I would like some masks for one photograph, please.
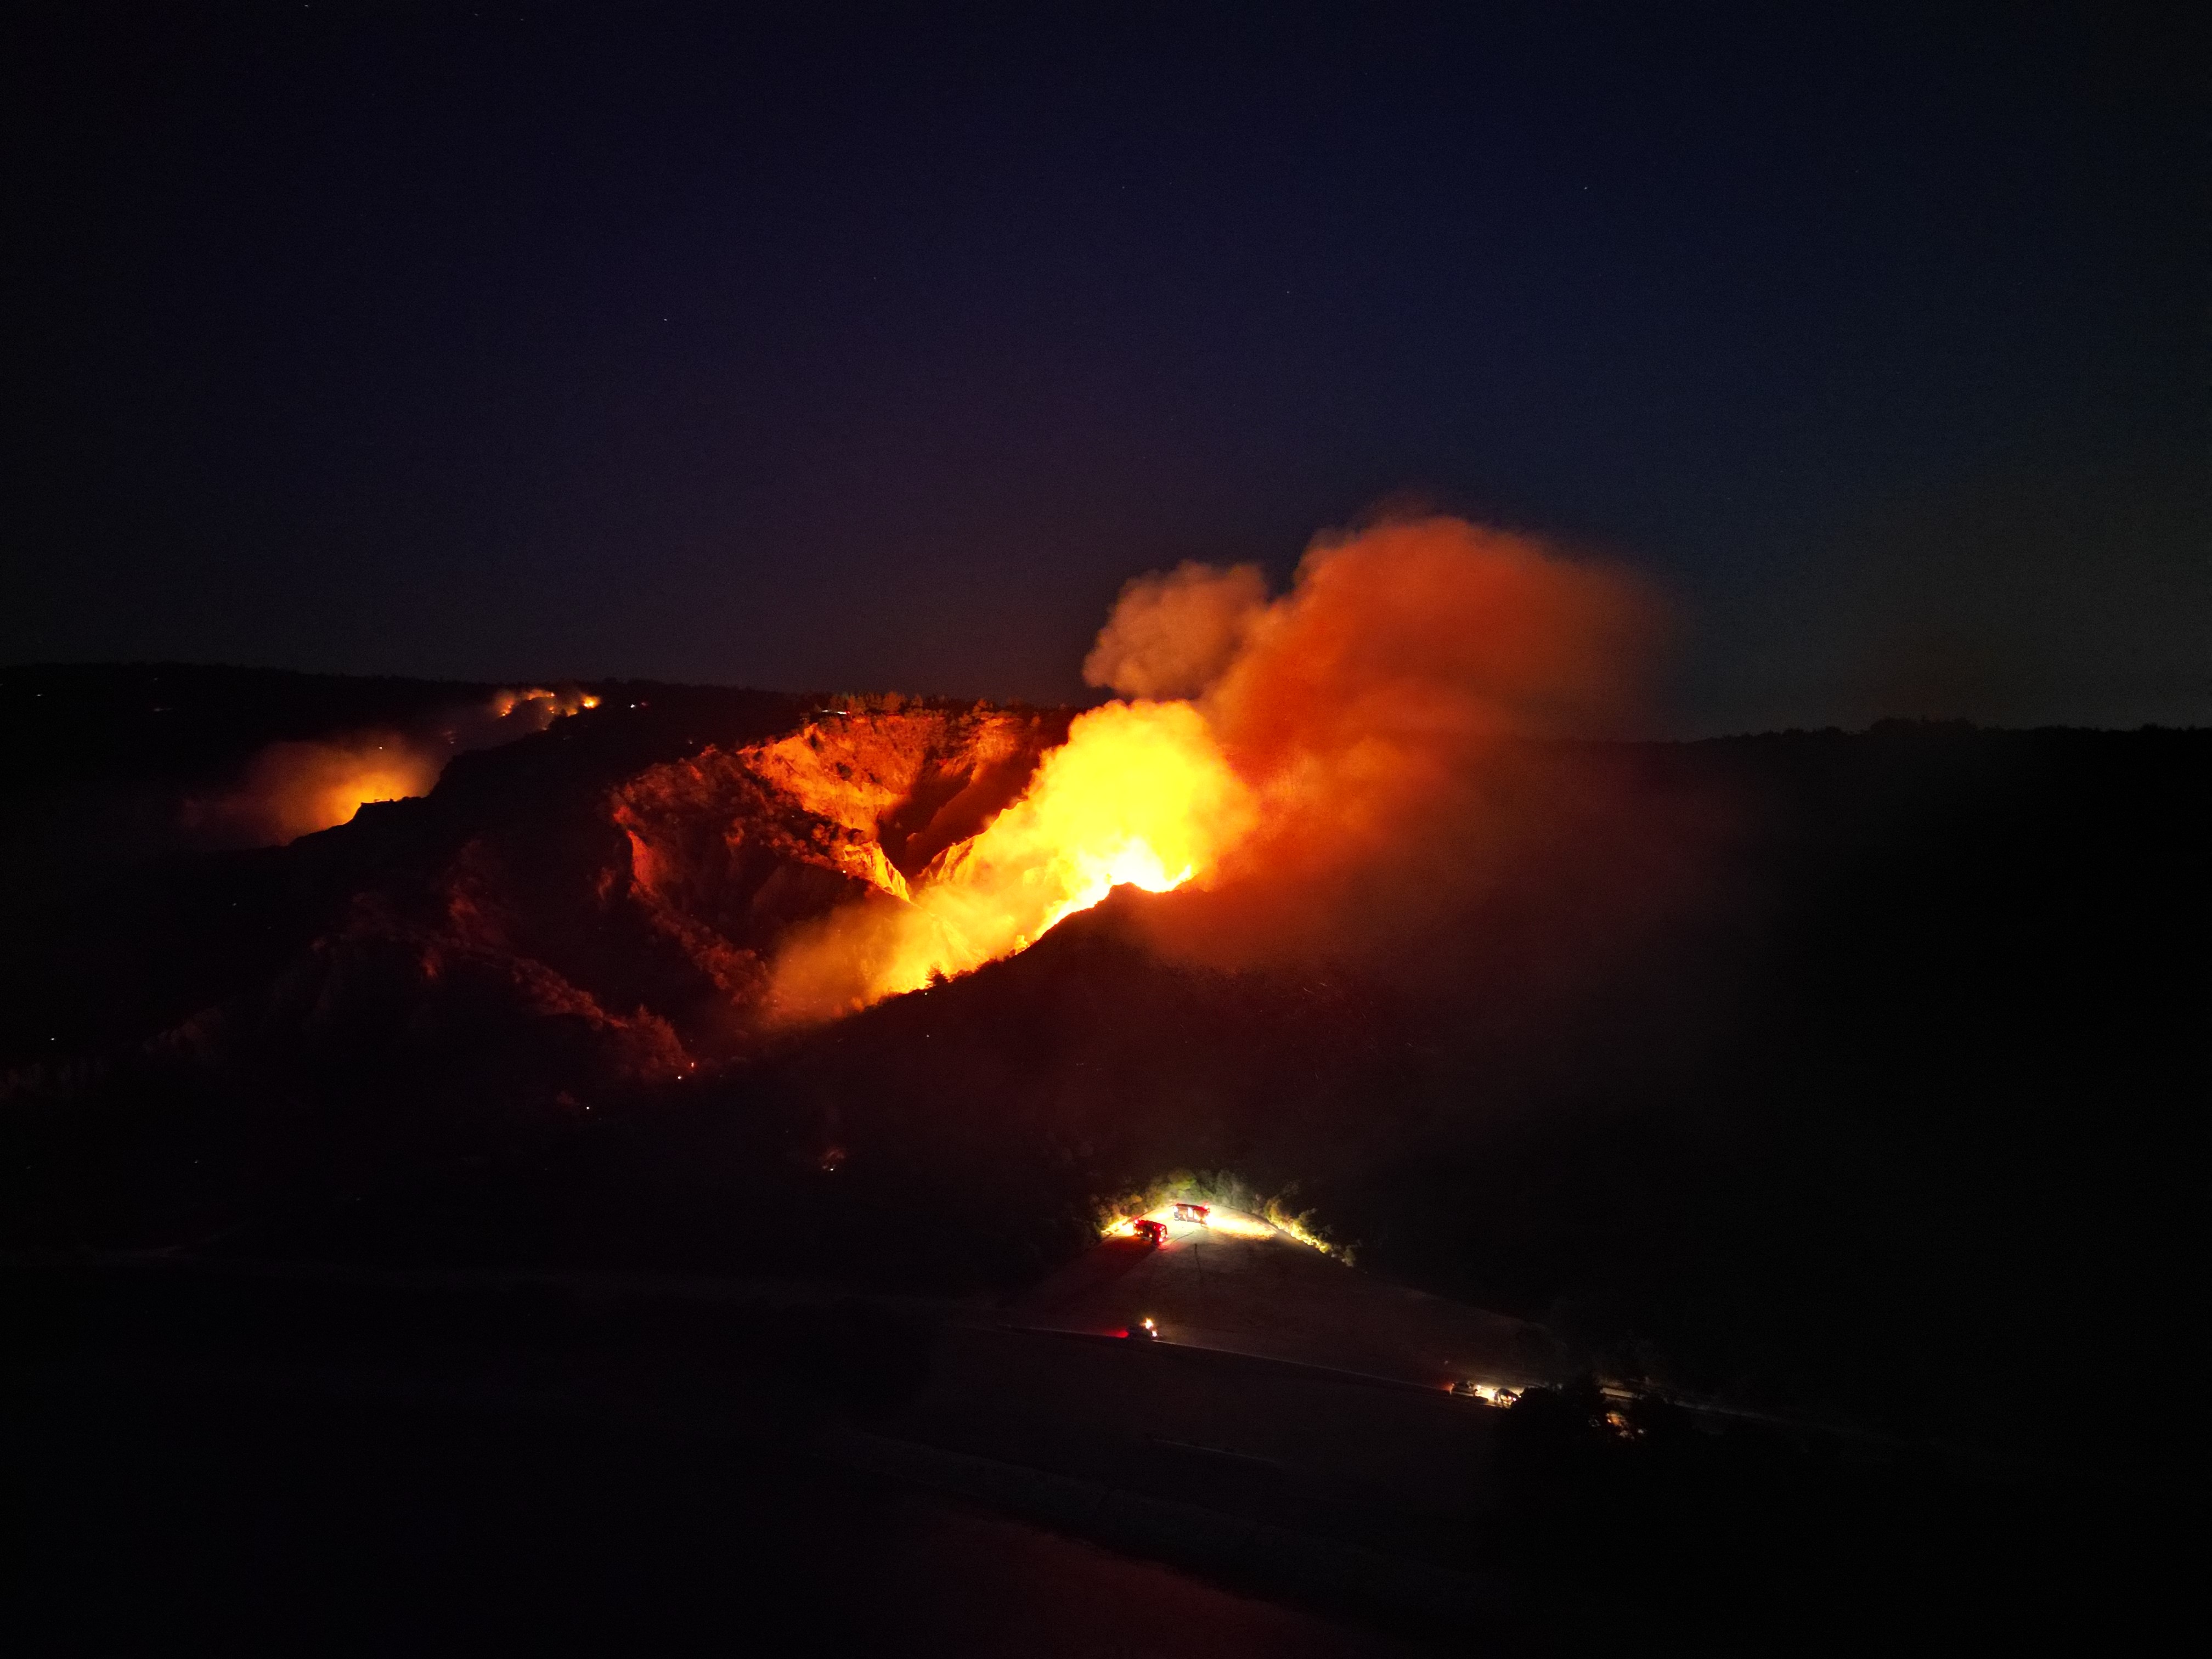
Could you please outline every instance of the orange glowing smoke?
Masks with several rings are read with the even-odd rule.
[[[362,805],[400,799],[425,793],[434,782],[440,768],[435,761],[400,745],[374,744],[358,750],[311,745],[307,768],[292,781],[299,819],[318,828],[351,821]]]
[[[221,845],[271,845],[350,822],[362,805],[425,794],[434,787],[448,760],[457,752],[489,746],[544,730],[558,719],[599,706],[599,697],[578,690],[501,690],[485,703],[445,709],[435,729],[410,732],[380,729],[314,740],[273,742],[253,757],[239,784],[222,795],[190,799],[184,807],[186,827]]]
[[[1302,561],[1290,592],[1255,611],[1243,611],[1249,580],[1238,570],[1210,573],[1225,608],[1237,611],[1237,647],[1198,695],[1210,728],[1261,804],[1257,826],[1224,860],[1206,895],[1146,922],[1154,944],[1223,966],[1356,957],[1401,961],[1412,939],[1442,927],[1468,902],[1528,884],[1565,836],[1627,822],[1600,784],[1564,779],[1559,765],[1533,766],[1522,738],[1610,737],[1634,730],[1664,619],[1656,596],[1621,568],[1565,557],[1537,539],[1445,517],[1383,521],[1351,534],[1318,538]],[[1119,640],[1123,655],[1158,661],[1165,647],[1147,634],[1170,618],[1141,604],[1143,584],[1133,585],[1100,642]],[[1624,882],[1645,849],[1632,845],[1598,861]],[[1193,611],[1201,573],[1184,572],[1184,611]],[[1094,653],[1090,676],[1114,685],[1113,664]]]
[[[910,901],[886,890],[800,932],[776,963],[774,1000],[783,1018],[820,1018],[1023,950],[1065,916],[1097,903],[1115,884],[1218,890],[1206,926],[1230,957],[1339,942],[1348,928],[1378,927],[1462,880],[1496,811],[1500,754],[1514,737],[1588,735],[1618,731],[1634,712],[1656,629],[1657,608],[1638,583],[1615,568],[1565,559],[1534,539],[1438,517],[1389,522],[1313,544],[1289,592],[1270,603],[1257,568],[1190,565],[1130,583],[1085,665],[1086,679],[1140,699],[1190,692],[1189,700],[1113,702],[1077,719],[1066,744],[1046,756],[1027,793],[975,839],[948,850],[912,884]]]
[[[772,996],[785,1018],[822,1018],[955,975],[1024,948],[1066,916],[1099,903],[1116,884],[1164,892],[1203,874],[1252,827],[1255,811],[1249,790],[1227,763],[1199,711],[1188,702],[1113,702],[1077,718],[1066,743],[1046,755],[1025,793],[978,835],[948,849],[920,874],[908,902],[892,897],[840,911],[790,941],[777,960]]]
[[[263,845],[279,843],[349,822],[364,805],[423,794],[434,784],[446,757],[396,732],[366,733],[342,740],[281,742],[270,744],[256,756],[239,788],[217,800],[192,802],[186,810],[189,824],[227,841]]]
[[[1201,707],[1235,765],[1266,797],[1267,831],[1247,850],[1272,873],[1401,860],[1465,827],[1466,795],[1509,738],[1609,734],[1619,730],[1638,707],[1656,609],[1640,585],[1618,568],[1565,560],[1533,539],[1446,518],[1385,523],[1349,538],[1318,539],[1300,564],[1292,590],[1248,621],[1243,644],[1203,692]]]

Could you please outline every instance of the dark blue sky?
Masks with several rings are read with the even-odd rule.
[[[1358,7],[1326,23],[1247,25],[1191,7],[862,15],[741,9],[54,6],[10,27],[8,465],[0,660],[179,658],[475,678],[642,675],[792,687],[867,685],[1048,699],[1079,696],[1082,651],[1126,576],[1183,558],[1261,559],[1284,577],[1309,534],[1408,495],[1631,559],[1674,596],[1684,626],[1669,720],[1678,731],[1937,713],[2002,720],[2212,720],[2212,533],[2208,533],[2208,170],[2202,82],[2179,33],[2109,21],[2113,8],[1865,10]]]

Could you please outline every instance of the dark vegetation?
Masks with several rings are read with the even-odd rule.
[[[1233,1170],[1262,1192],[1289,1188],[1360,1247],[1363,1268],[1549,1324],[1607,1375],[1845,1428],[1858,1440],[1688,1439],[1662,1413],[1631,1441],[1538,1401],[1513,1414],[1514,1548],[1534,1576],[1583,1573],[1657,1596],[1710,1551],[1795,1596],[1846,1594],[1815,1561],[1835,1551],[1902,1596],[1954,1515],[2106,1529],[2103,1505],[2154,1502],[2194,1440],[2193,1143],[2205,1093],[2203,882],[2212,732],[1999,732],[1916,724],[1604,750],[1631,801],[1723,804],[1686,897],[1656,924],[1608,931],[1571,868],[1467,902],[1400,961],[1226,973],[1164,958],[1147,944],[1161,901],[1122,896],[1007,963],[681,1078],[644,1075],[585,1020],[520,1017],[511,998],[399,1006],[363,958],[281,995],[359,894],[442,868],[472,840],[508,848],[515,892],[547,896],[529,947],[545,961],[602,963],[607,1005],[704,1019],[701,987],[661,981],[616,924],[586,929],[568,896],[608,843],[600,796],[642,765],[781,730],[805,704],[760,693],[613,687],[607,710],[453,763],[436,793],[280,849],[216,854],[95,838],[46,890],[18,864],[0,992],[7,1243],[40,1255],[165,1245],[215,1256],[431,1269],[527,1268],[779,1277],[950,1295],[1013,1288],[1081,1246],[1094,1200],[1178,1168]],[[145,728],[149,671],[37,671],[82,693],[66,720],[8,724],[16,803],[175,790],[276,735],[403,717],[453,688],[209,676],[209,700],[178,748]],[[1521,970],[1587,938],[1589,971]],[[221,1042],[180,1039],[209,1009],[228,1009]],[[1889,1447],[1872,1476],[1836,1448]]]
[[[836,1653],[869,1641],[943,1651],[1119,1652],[1068,1621],[1098,1558],[1012,1527],[982,1536],[941,1504],[842,1469],[820,1448],[846,1425],[890,1430],[926,1380],[939,1306],[621,1275],[398,1274],[143,1259],[0,1266],[13,1342],[0,1387],[0,1473],[35,1520],[0,1573],[13,1629],[35,1650],[228,1641],[386,1651],[400,1642],[441,1650],[500,1639],[561,1651],[618,1640],[691,1645],[743,1635],[789,1651]],[[2171,1540],[2130,1493],[1792,1425],[1687,1412],[1653,1395],[1623,1403],[1588,1381],[1529,1393],[1508,1413],[1468,1405],[1468,1427],[1492,1430],[1495,1480],[1421,1522],[1410,1553],[1498,1586],[1480,1633],[1517,1653],[1616,1651],[1624,1644],[1766,1651],[1777,1638],[1865,1642],[1905,1627],[1929,1639],[2092,1639],[2133,1628],[2179,1565]],[[1457,1650],[1470,1633],[1454,1621],[1231,1569],[1228,1586]],[[1161,1630],[1147,1651],[1200,1652],[1191,1629]],[[976,1606],[1026,1609],[994,1632],[975,1629]],[[1341,1630],[1289,1651],[1364,1651]],[[1142,1618],[1166,1617],[1160,1586],[1145,1582]],[[1226,1478],[1209,1464],[1188,1477],[1209,1490]]]
[[[1313,1623],[1173,1581],[1170,1574],[838,1469],[813,1454],[813,1437],[833,1420],[866,1423],[911,1391],[927,1359],[925,1324],[852,1300],[755,1303],[596,1285],[226,1275],[170,1263],[0,1268],[12,1340],[0,1376],[0,1472],[20,1526],[0,1572],[11,1651],[585,1652],[769,1647],[789,1654],[991,1652],[1044,1612],[1132,1597],[1190,1620],[1157,1650],[1197,1656],[1221,1620],[1249,1640]],[[1085,1645],[1080,1631],[1055,1650],[1111,1654],[1121,1639]],[[1323,1632],[1289,1652],[1345,1651]]]
[[[1694,1414],[1654,1395],[1619,1406],[1589,1382],[1528,1393],[1499,1422],[1500,1507],[1480,1528],[1486,1558],[1510,1561],[1524,1583],[1534,1637],[1571,1649],[1612,1650],[1654,1639],[1765,1650],[1777,1644],[1823,1648],[1896,1639],[1900,1633],[1970,1645],[2092,1640],[2133,1627],[2169,1595],[2163,1578],[2179,1566],[2169,1539],[2134,1499],[2098,1484],[1962,1465],[1923,1449],[1883,1447],[1766,1423]]]

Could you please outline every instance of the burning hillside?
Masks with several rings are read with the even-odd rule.
[[[199,1055],[264,1048],[278,1030],[307,1048],[436,1052],[444,1031],[507,1030],[528,1077],[544,1053],[611,1047],[591,1085],[629,1068],[647,1083],[758,1051],[762,1041],[1017,954],[1119,886],[1188,896],[1151,922],[1156,948],[1223,966],[1285,965],[1358,952],[1527,872],[1525,854],[1567,820],[1547,806],[1534,835],[1510,822],[1527,789],[1507,774],[1512,738],[1601,730],[1632,713],[1651,627],[1650,603],[1622,574],[1564,559],[1528,539],[1438,519],[1389,523],[1314,544],[1287,593],[1270,601],[1257,570],[1192,567],[1130,584],[1086,665],[1091,678],[1126,695],[1081,714],[896,699],[766,700],[736,723],[655,697],[509,690],[405,730],[272,744],[205,813],[235,843],[282,842],[379,801],[373,830],[316,853],[289,966],[258,990],[234,980],[208,1003],[179,984],[148,1002]],[[539,798],[551,767],[573,779],[556,805]],[[523,1034],[550,1024],[574,1033],[546,1049]],[[276,928],[256,934],[253,957],[276,966]],[[558,754],[593,757],[580,772],[554,762]]]
[[[1249,791],[1224,761],[1197,712],[1188,703],[1113,703],[1076,718],[1063,744],[1043,755],[1021,796],[977,833],[946,846],[907,880],[872,842],[854,850],[855,872],[865,870],[874,890],[796,932],[779,950],[769,993],[775,1018],[798,1021],[840,1012],[961,974],[1025,948],[1067,916],[1096,905],[1117,884],[1165,892],[1213,868],[1222,853],[1248,832],[1255,812]],[[830,753],[845,748],[832,733]]]
[[[1453,840],[1481,829],[1486,764],[1510,738],[1608,730],[1633,711],[1653,627],[1651,602],[1623,573],[1565,560],[1534,541],[1443,518],[1393,523],[1314,544],[1287,595],[1269,603],[1258,570],[1191,566],[1130,584],[1085,665],[1091,681],[1131,695],[1080,716],[1015,803],[981,830],[900,878],[873,850],[854,847],[848,861],[874,890],[793,933],[779,952],[769,992],[775,1018],[804,1020],[847,1011],[1012,954],[1120,884],[1162,892],[1188,884],[1226,890],[1240,913],[1234,952],[1271,954],[1371,922],[1376,877],[1407,871],[1429,893],[1462,884]],[[841,735],[809,730],[809,753],[836,752]]]

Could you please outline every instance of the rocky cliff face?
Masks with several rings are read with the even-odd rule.
[[[1066,736],[1065,714],[936,708],[894,712],[822,713],[799,730],[769,741],[701,754],[646,769],[611,792],[607,813],[626,838],[626,866],[605,878],[605,901],[629,904],[738,1010],[757,1005],[775,943],[791,926],[857,899],[902,903],[910,896],[909,883],[945,851],[977,833],[1018,795],[1043,752]]]

